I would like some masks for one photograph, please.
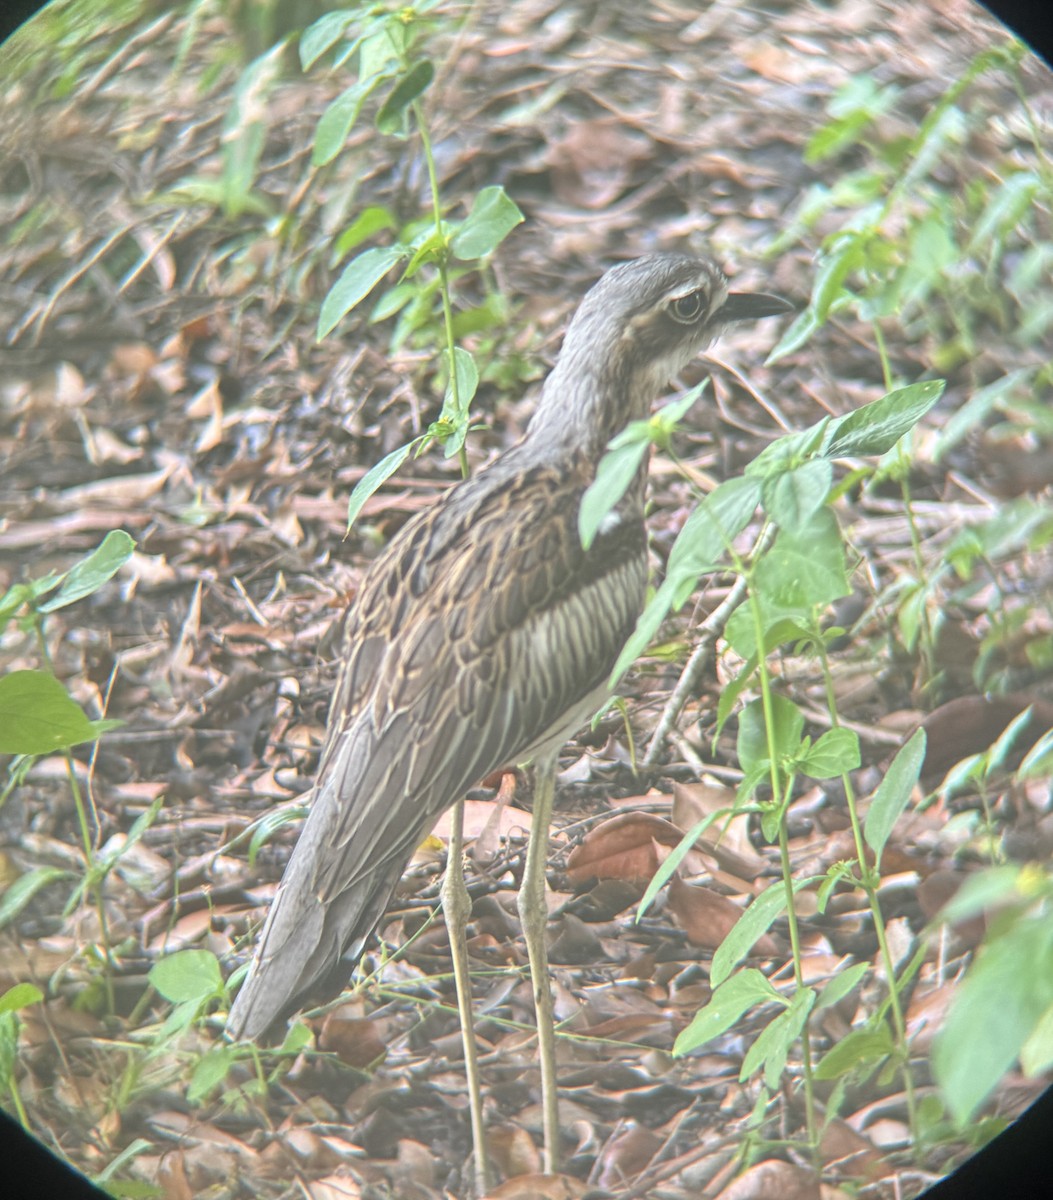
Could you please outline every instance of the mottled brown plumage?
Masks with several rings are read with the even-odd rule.
[[[475,477],[457,485],[406,525],[367,571],[347,621],[345,659],[332,703],[328,732],[308,817],[266,921],[255,960],[228,1018],[228,1031],[235,1037],[257,1037],[301,1004],[320,980],[349,967],[377,924],[413,851],[442,812],[489,772],[506,764],[547,759],[602,703],[606,679],[643,606],[647,567],[643,511],[646,463],[587,551],[577,533],[579,504],[610,439],[631,420],[644,417],[664,384],[730,322],[782,312],[789,306],[772,296],[728,296],[725,277],[713,263],[663,254],[620,265],[607,273],[582,301],[524,438]]]

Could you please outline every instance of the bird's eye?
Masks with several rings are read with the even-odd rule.
[[[705,299],[701,290],[696,290],[674,299],[670,305],[670,312],[676,321],[687,324],[696,320],[704,308]]]

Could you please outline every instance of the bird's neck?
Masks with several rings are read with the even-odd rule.
[[[553,462],[584,459],[595,466],[606,451],[611,440],[632,421],[645,418],[657,393],[653,383],[630,370],[615,357],[602,361],[593,347],[586,347],[587,353],[574,354],[574,346],[565,346],[558,362],[546,380],[524,439],[533,456]]]

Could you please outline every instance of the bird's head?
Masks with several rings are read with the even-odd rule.
[[[621,264],[609,270],[583,298],[570,324],[556,368],[546,383],[533,423],[538,432],[563,442],[600,450],[628,420],[644,417],[669,380],[731,324],[792,311],[793,305],[779,297],[762,293],[729,292],[727,278],[715,262],[685,255],[655,254]]]
[[[609,365],[635,376],[643,373],[652,387],[660,388],[733,323],[789,312],[793,306],[782,298],[762,293],[729,293],[728,281],[722,270],[710,260],[675,254],[655,254],[618,265],[607,272],[584,298],[567,332],[564,350],[574,354],[587,347],[601,347]]]

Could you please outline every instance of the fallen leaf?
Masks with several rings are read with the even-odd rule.
[[[620,879],[646,883],[651,879],[665,853],[659,851],[659,846],[672,847],[678,844],[682,837],[681,831],[668,821],[654,815],[640,812],[629,812],[608,819],[592,829],[568,857],[567,877],[578,886],[600,879]]]
[[[748,1169],[720,1193],[717,1200],[820,1200],[820,1180],[813,1170],[780,1160],[766,1160]]]
[[[745,909],[734,901],[704,886],[689,884],[675,876],[669,887],[668,906],[692,944],[711,950],[717,949],[742,915]],[[767,933],[755,942],[754,953],[765,957],[777,953],[777,945]]]

